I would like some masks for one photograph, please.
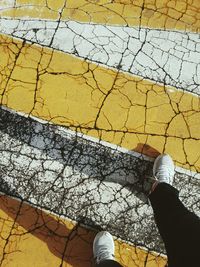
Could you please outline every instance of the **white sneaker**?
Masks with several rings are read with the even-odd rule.
[[[93,253],[96,263],[98,264],[103,261],[106,260],[114,260],[114,250],[115,250],[114,246],[114,242],[112,236],[109,232],[105,231],[100,231],[96,236],[93,243]]]
[[[175,172],[174,168],[174,164],[172,159],[169,155],[165,154],[160,154],[156,159],[154,163],[153,169],[153,173],[154,177],[158,180],[159,183],[167,183],[171,185],[172,185]]]

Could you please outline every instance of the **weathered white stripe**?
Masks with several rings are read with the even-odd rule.
[[[69,53],[79,57],[111,67],[150,79],[160,83],[173,86],[180,89],[184,89],[200,95],[200,39],[199,34],[193,33],[142,28],[134,28],[119,26],[110,26],[84,23],[80,23],[73,21],[60,22],[45,20],[40,20],[6,19],[0,19],[0,32],[6,34],[25,39],[26,40]]]
[[[2,10],[6,8],[13,8],[15,3],[15,0],[1,0],[0,3],[0,10]]]
[[[80,137],[86,140],[99,144],[112,149],[112,150],[131,155],[134,157],[141,159],[146,161],[153,162],[155,159],[135,151],[127,149],[118,145],[113,144],[85,134],[79,132],[75,132],[71,130],[61,126],[56,126],[55,132],[59,134],[62,133],[62,135],[67,135]],[[4,106],[1,106],[1,109],[5,110],[11,112],[9,113],[17,114],[20,116],[28,118],[32,118],[34,120],[43,124],[46,124],[53,125],[53,123],[49,122],[37,117],[23,113],[24,112],[18,112],[14,110],[12,110]],[[175,171],[195,178],[200,180],[200,173],[195,172],[187,169],[176,166],[175,167]]]

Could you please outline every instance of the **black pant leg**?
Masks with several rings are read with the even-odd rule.
[[[106,260],[97,265],[97,267],[124,267],[122,265],[117,262],[113,260]]]
[[[198,254],[200,253],[200,218],[186,208],[178,198],[179,192],[173,187],[168,184],[164,183],[160,183],[150,195],[149,198],[153,208],[154,212],[155,219],[160,233],[165,245],[168,257],[169,267],[181,267],[186,266],[195,267],[200,266],[200,259]]]

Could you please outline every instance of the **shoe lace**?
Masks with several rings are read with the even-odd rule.
[[[102,247],[99,251],[97,256],[96,257],[97,264],[98,264],[104,259],[110,259],[114,256],[107,250],[109,249],[105,248]]]
[[[166,178],[170,180],[170,177],[171,179],[173,175],[173,171],[171,171],[170,167],[169,169],[167,165],[163,165],[161,169],[160,167],[155,174],[155,178],[162,181],[162,178],[166,179]],[[157,178],[158,176],[159,178],[159,179]]]

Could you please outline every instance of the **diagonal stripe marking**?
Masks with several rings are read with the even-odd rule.
[[[93,24],[84,24],[71,21],[61,22],[34,20],[16,20],[0,19],[0,32],[21,38],[40,45],[50,47],[94,62],[99,63],[146,78],[182,89],[187,90],[200,95],[200,64],[200,40],[198,34],[173,31],[165,31],[141,28],[116,27]]]
[[[110,25],[141,26],[151,28],[170,29],[174,29],[198,32],[200,31],[200,21],[198,16],[200,5],[200,1],[178,1],[178,2],[166,0],[153,1],[149,0],[144,1],[142,0],[132,3],[132,1],[112,1],[108,0],[96,1],[92,3],[85,0],[75,0],[77,1],[70,0],[66,1],[18,0],[16,4],[14,0],[9,1],[4,1],[1,4],[0,15],[6,17],[23,18],[26,13],[26,17],[35,18],[59,20],[60,18],[65,20],[68,19],[84,22],[91,22]]]
[[[19,41],[1,35],[1,53],[2,57],[1,72],[1,103],[12,109],[36,116],[54,123],[66,126],[81,132],[138,152],[145,151],[143,144],[148,144],[161,152],[169,152],[179,166],[199,172],[199,153],[199,127],[200,121],[199,98],[191,94],[168,87],[163,87],[155,83],[93,64],[59,52],[29,44],[24,44]]]

